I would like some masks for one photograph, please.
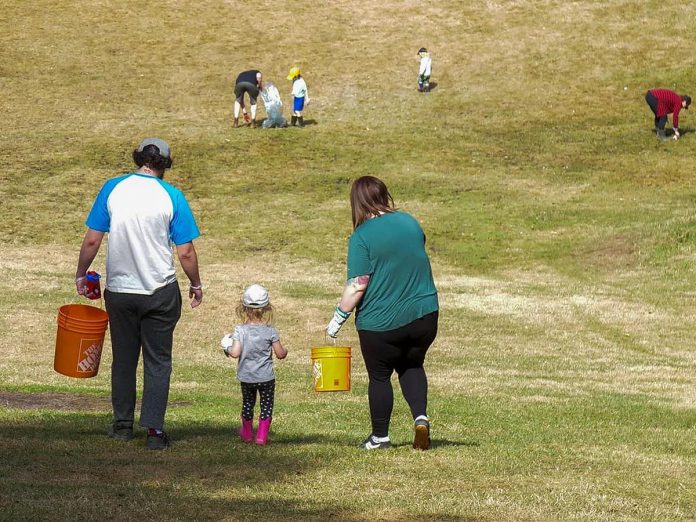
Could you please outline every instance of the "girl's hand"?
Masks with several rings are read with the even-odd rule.
[[[234,343],[234,341],[232,338],[232,334],[227,334],[222,338],[220,343],[223,349],[224,353],[227,357],[231,357],[228,351],[228,349],[232,347]]]

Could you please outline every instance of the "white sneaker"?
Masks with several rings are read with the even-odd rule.
[[[371,435],[360,445],[361,449],[371,450],[376,449],[386,449],[392,447],[391,443],[388,437],[384,438],[379,438]]]

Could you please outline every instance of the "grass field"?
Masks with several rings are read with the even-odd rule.
[[[694,43],[696,6],[686,2],[643,0],[576,1],[540,0],[415,2],[411,0],[183,2],[5,0],[0,9],[0,244],[0,520],[425,520],[696,520],[696,164],[694,111],[682,111],[682,140],[659,143],[652,132],[652,115],[643,98],[647,88],[664,87],[695,96]],[[171,451],[159,453],[144,449],[144,433],[125,445],[104,436],[110,420],[109,353],[97,378],[80,380],[63,377],[52,370],[58,306],[77,301],[72,280],[87,213],[102,182],[131,168],[130,152],[144,136],[159,135],[172,144],[175,165],[166,178],[186,192],[203,234],[196,243],[206,290],[203,306],[185,310],[176,332],[175,367],[166,426],[175,442]],[[441,303],[440,333],[427,358],[434,445],[430,452],[412,451],[410,414],[398,393],[391,431],[394,450],[365,453],[355,447],[368,433],[367,381],[352,321],[338,339],[354,348],[352,392],[320,395],[311,390],[310,348],[323,342],[323,331],[344,282],[346,241],[351,231],[348,192],[353,178],[375,174],[387,182],[399,207],[419,217],[425,230]],[[235,324],[233,309],[244,287],[254,281],[268,286],[276,309],[276,324],[291,355],[276,364],[278,387],[270,446],[244,445],[235,434],[241,401],[232,363],[221,355],[218,339]],[[305,129],[232,129],[233,82],[238,71],[258,67],[289,101],[287,70],[293,65],[301,66],[312,98]],[[428,96],[416,92],[417,50],[423,45],[432,51],[435,88]],[[103,250],[93,268],[104,272]]]

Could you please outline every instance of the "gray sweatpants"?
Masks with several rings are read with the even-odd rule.
[[[136,375],[142,346],[144,378],[140,422],[142,427],[162,429],[166,412],[172,367],[173,332],[181,314],[182,300],[178,283],[174,282],[158,290],[152,296],[105,291],[104,295],[109,321],[113,359],[111,371],[112,399],[114,423],[133,426],[136,397]]]

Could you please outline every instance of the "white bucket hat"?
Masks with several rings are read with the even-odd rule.
[[[253,284],[245,289],[242,299],[243,305],[252,308],[263,308],[269,304],[269,298],[268,291],[262,286],[258,284]]]

